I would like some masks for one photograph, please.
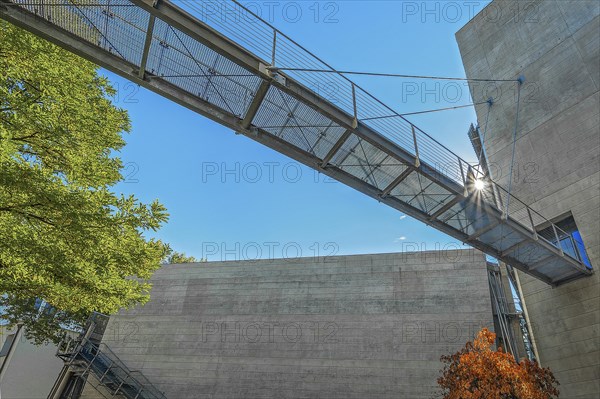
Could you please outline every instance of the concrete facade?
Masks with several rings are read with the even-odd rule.
[[[578,227],[592,265],[597,270],[593,276],[554,289],[520,272],[522,291],[532,324],[541,364],[552,369],[561,384],[561,397],[569,399],[590,399],[600,397],[600,249],[600,92],[600,3],[593,1],[494,1],[456,34],[467,76],[473,78],[515,79],[522,74],[527,79],[522,88],[512,192],[547,218],[556,222],[570,212]],[[495,181],[506,187],[509,181],[513,131],[515,124],[515,83],[485,84],[470,84],[474,102],[485,100],[492,94],[495,102],[491,109],[484,144]],[[482,132],[488,110],[486,104],[476,108]]]
[[[164,266],[154,275],[150,302],[143,306],[111,317],[103,340],[130,369],[139,370],[169,398],[320,398],[335,399],[394,398],[429,399],[437,388],[436,381],[441,367],[440,356],[458,350],[481,327],[493,328],[492,315],[485,256],[477,250],[386,254],[233,262],[216,262]],[[99,392],[92,388],[84,390],[83,398],[98,398]]]
[[[0,385],[0,397],[3,399],[46,399],[50,390],[60,371],[63,365],[63,361],[56,357],[57,347],[52,344],[48,344],[37,346],[23,337],[16,343],[16,349],[13,356],[8,364],[6,373]],[[10,329],[5,326],[0,326],[0,347],[1,349],[8,335],[14,332],[14,329]]]

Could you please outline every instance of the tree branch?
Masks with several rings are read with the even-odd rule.
[[[14,209],[3,207],[0,210],[1,211],[3,211],[15,213],[20,215],[28,219],[30,218],[33,219],[37,220],[45,224],[49,225],[53,227],[57,226],[52,222],[40,216],[27,212],[18,210],[13,208]]]

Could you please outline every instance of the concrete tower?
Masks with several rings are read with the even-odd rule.
[[[566,251],[578,251],[587,255],[590,263],[597,270],[600,266],[600,139],[599,122],[600,46],[599,3],[595,1],[549,1],[493,1],[456,34],[467,76],[473,78],[516,79],[522,74],[526,80],[522,85],[513,170],[512,193],[571,235],[559,237]],[[587,399],[600,397],[600,273],[554,288],[519,272],[524,301],[529,313],[541,365],[552,369],[561,384],[561,397],[571,399]],[[484,125],[488,111],[488,105],[476,107],[481,133],[485,130],[484,147],[495,180],[505,187],[509,187],[515,122],[517,83],[510,83],[474,83],[469,86],[475,103],[494,96],[486,130]],[[537,226],[541,233],[547,226]],[[580,237],[584,245],[576,244]]]

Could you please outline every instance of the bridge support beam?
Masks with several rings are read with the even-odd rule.
[[[342,146],[345,143],[352,133],[352,129],[347,129],[342,135],[336,142],[325,156],[320,163],[320,167],[323,168],[327,167],[328,163],[332,159]]]
[[[501,219],[499,220],[490,222],[489,224],[479,229],[469,236],[468,241],[470,241],[476,239],[482,235],[498,226],[500,223],[501,225]]]
[[[256,92],[254,97],[246,112],[246,114],[240,124],[241,124],[242,128],[247,129],[251,126],[251,124],[261,105],[269,89],[270,84],[267,80],[263,80],[260,85]]]
[[[381,197],[385,197],[389,195],[390,192],[404,180],[408,177],[408,175],[414,171],[415,170],[413,167],[407,166],[407,168],[396,178],[382,191],[381,196]]]
[[[440,216],[451,208],[459,202],[464,199],[462,196],[458,195],[457,194],[454,198],[445,204],[430,216],[429,219],[431,221],[435,220]]]
[[[516,250],[522,245],[527,243],[529,241],[526,239],[521,241],[520,241],[510,246],[501,252],[501,254],[504,258],[505,257],[510,254]]]
[[[144,79],[148,56],[152,41],[153,34],[155,21],[155,17],[152,15],[150,15],[147,27],[146,36],[142,56],[139,69],[138,76],[140,79]]]

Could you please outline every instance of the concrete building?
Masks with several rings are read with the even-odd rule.
[[[0,399],[46,399],[48,394],[64,363],[56,355],[57,347],[51,344],[36,346],[21,334],[16,334],[16,328],[9,328],[0,324]]]
[[[521,93],[513,172],[512,192],[575,238],[581,237],[583,244],[563,248],[587,253],[591,265],[597,269],[600,265],[600,129],[599,121],[600,49],[600,3],[593,1],[494,1],[456,34],[467,76],[473,78],[516,79],[522,74],[525,78]],[[518,272],[525,304],[529,313],[541,365],[552,369],[560,383],[561,397],[571,399],[600,398],[600,273],[592,276],[555,288]],[[477,106],[477,113],[487,158],[495,180],[505,187],[509,186],[516,114],[516,83],[480,84],[470,85],[474,101],[486,100],[489,94],[494,97],[486,130],[487,105]],[[571,238],[560,236],[559,240],[571,243]],[[538,226],[540,232],[547,226]]]
[[[168,398],[186,399],[217,398],[394,398],[429,399],[436,389],[436,380],[441,368],[440,356],[458,350],[481,327],[493,328],[492,313],[485,256],[476,250],[384,254],[233,262],[216,262],[164,266],[154,275],[150,303],[111,317],[102,340],[130,369],[139,371]],[[85,387],[82,398],[102,398],[105,390],[95,382]]]

